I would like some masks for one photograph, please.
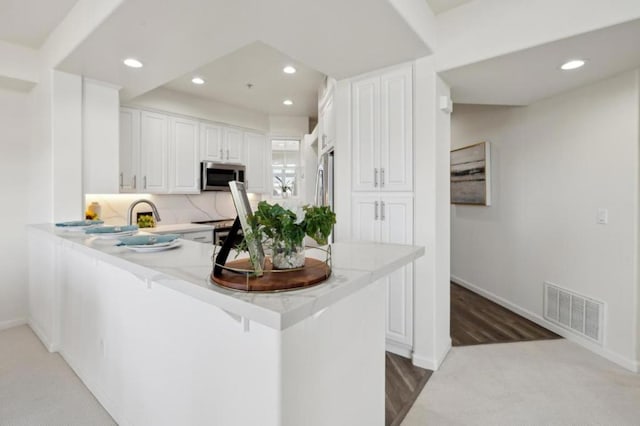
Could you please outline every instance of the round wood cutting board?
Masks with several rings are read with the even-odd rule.
[[[211,274],[211,280],[215,283],[223,287],[237,290],[255,292],[272,292],[304,288],[318,284],[328,279],[332,271],[325,261],[307,257],[303,268],[296,270],[289,271],[285,270],[274,270],[269,259],[265,260],[264,275],[261,277],[248,277],[246,274],[236,273],[223,269],[221,276],[217,277]],[[253,270],[249,259],[240,259],[226,263],[225,267],[243,270]]]

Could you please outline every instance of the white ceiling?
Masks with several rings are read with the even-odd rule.
[[[484,61],[441,72],[440,75],[451,85],[453,102],[460,103],[506,105],[526,105],[549,96],[600,80],[624,71],[640,67],[640,50],[637,45],[640,38],[640,19],[630,22],[568,38]],[[559,68],[562,63],[573,58],[586,58],[589,62],[582,68],[571,71],[561,71]]]
[[[388,0],[324,0],[320,2],[311,0],[244,0],[240,1],[218,0],[137,0],[124,2],[60,64],[59,69],[122,86],[121,96],[125,100],[142,94],[214,61],[254,41],[261,41],[323,73],[339,79],[424,56],[430,53],[429,47],[407,24]],[[131,70],[122,66],[122,58],[137,56],[145,65],[143,69]]]
[[[50,33],[67,14],[78,0],[0,0],[0,40],[19,45],[32,48],[39,48],[44,42]]]
[[[261,42],[254,42],[211,63],[186,74],[168,83],[165,87],[202,98],[216,100],[237,106],[274,115],[317,116],[317,94],[325,76],[321,73]],[[298,70],[294,75],[284,74],[282,69],[287,65],[292,65]],[[206,82],[202,85],[196,85],[191,82],[193,76],[201,76]],[[291,106],[286,106],[281,102],[285,99],[290,99],[295,103]],[[252,83],[252,89],[246,86]]]
[[[136,0],[123,2],[96,30],[83,40],[57,68],[122,86],[121,97],[124,101],[165,84],[172,89],[275,114],[297,114],[314,115],[315,103],[308,100],[312,83],[321,72],[339,79],[428,55],[431,49],[409,27],[388,0],[325,0],[321,2],[310,0],[245,0],[234,2],[225,0]],[[452,69],[441,71],[440,75],[451,85],[454,102],[507,105],[524,105],[640,66],[640,51],[635,44],[640,38],[640,19]],[[19,45],[38,48],[77,0],[0,0],[0,40]],[[283,75],[255,72],[269,70],[282,56],[294,59],[301,71],[294,80],[282,80]],[[464,4],[476,4],[470,0],[426,0],[435,13],[442,13]],[[590,60],[584,69],[564,73],[557,70],[560,63],[567,59],[580,56]],[[188,79],[194,70],[211,76],[204,87],[192,86]],[[144,69],[134,70],[123,67],[121,60],[134,55],[145,63]],[[264,60],[263,65],[236,51],[247,45]],[[21,82],[3,76],[0,86],[14,87]],[[296,105],[288,109],[281,105],[282,97],[293,97]],[[274,46],[271,57],[255,46]],[[255,84],[253,91],[241,92],[248,80]],[[271,96],[261,90],[267,87],[274,89]],[[308,70],[310,80],[302,79]],[[225,74],[224,67],[235,71]]]
[[[457,7],[466,3],[468,3],[473,0],[426,0],[429,6],[433,12],[436,15]]]

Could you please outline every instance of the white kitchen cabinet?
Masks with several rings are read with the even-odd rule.
[[[85,193],[117,193],[119,189],[118,177],[114,172],[118,167],[119,156],[117,140],[118,136],[118,128],[119,88],[109,84],[83,78],[83,123],[82,127],[83,135],[83,184]]]
[[[413,195],[407,194],[377,193],[379,194],[354,193],[352,199],[352,239],[355,240],[402,244],[413,244]],[[413,344],[413,265],[408,265],[394,272],[383,279],[386,289],[386,332],[387,350],[403,356],[410,356]]]
[[[196,120],[131,108],[121,107],[120,115],[119,147],[120,193],[195,194],[200,192],[200,123]]]
[[[243,131],[235,128],[225,127],[223,130],[223,138],[224,148],[223,152],[224,156],[223,161],[242,164],[244,159],[243,154],[244,140]]]
[[[167,193],[169,188],[168,179],[168,117],[165,115],[147,111],[141,111],[140,139],[141,151],[141,170],[142,184],[138,192],[153,193]]]
[[[244,164],[243,147],[244,143],[243,136],[243,131],[235,128],[218,125],[216,124],[203,122],[200,126],[200,130],[202,143],[202,161],[223,162]]]
[[[355,80],[352,84],[352,147],[353,161],[352,182],[354,191],[412,191],[413,187],[412,80],[412,70],[409,65],[373,76],[369,76]]]
[[[169,117],[169,193],[187,194],[200,192],[200,188],[199,157],[200,153],[199,142],[199,125],[198,121],[183,118],[173,117]]]
[[[254,193],[267,193],[269,187],[267,178],[269,170],[269,159],[270,147],[267,143],[266,135],[250,132],[245,132],[245,160],[246,172],[245,181],[246,179],[247,192]]]
[[[223,149],[222,126],[204,122],[200,123],[200,138],[202,151],[201,156],[202,161],[220,162],[223,158],[224,149]]]
[[[121,193],[135,193],[138,189],[138,178],[140,171],[140,110],[124,108],[120,108],[119,131],[119,185]]]

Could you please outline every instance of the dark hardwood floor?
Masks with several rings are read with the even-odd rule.
[[[385,409],[385,422],[386,426],[396,426],[400,424],[408,412],[431,375],[433,371],[424,369],[414,366],[410,360],[388,352],[386,352],[386,358]]]
[[[459,346],[492,343],[501,343],[561,338],[560,336],[493,302],[456,284],[451,283],[451,321],[450,326],[451,330],[452,346]]]

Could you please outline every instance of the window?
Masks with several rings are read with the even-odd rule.
[[[299,180],[298,178],[300,165],[300,140],[287,140],[279,139],[277,140],[272,140],[272,165],[273,187],[273,195],[280,197],[297,196],[299,192],[298,190]]]

